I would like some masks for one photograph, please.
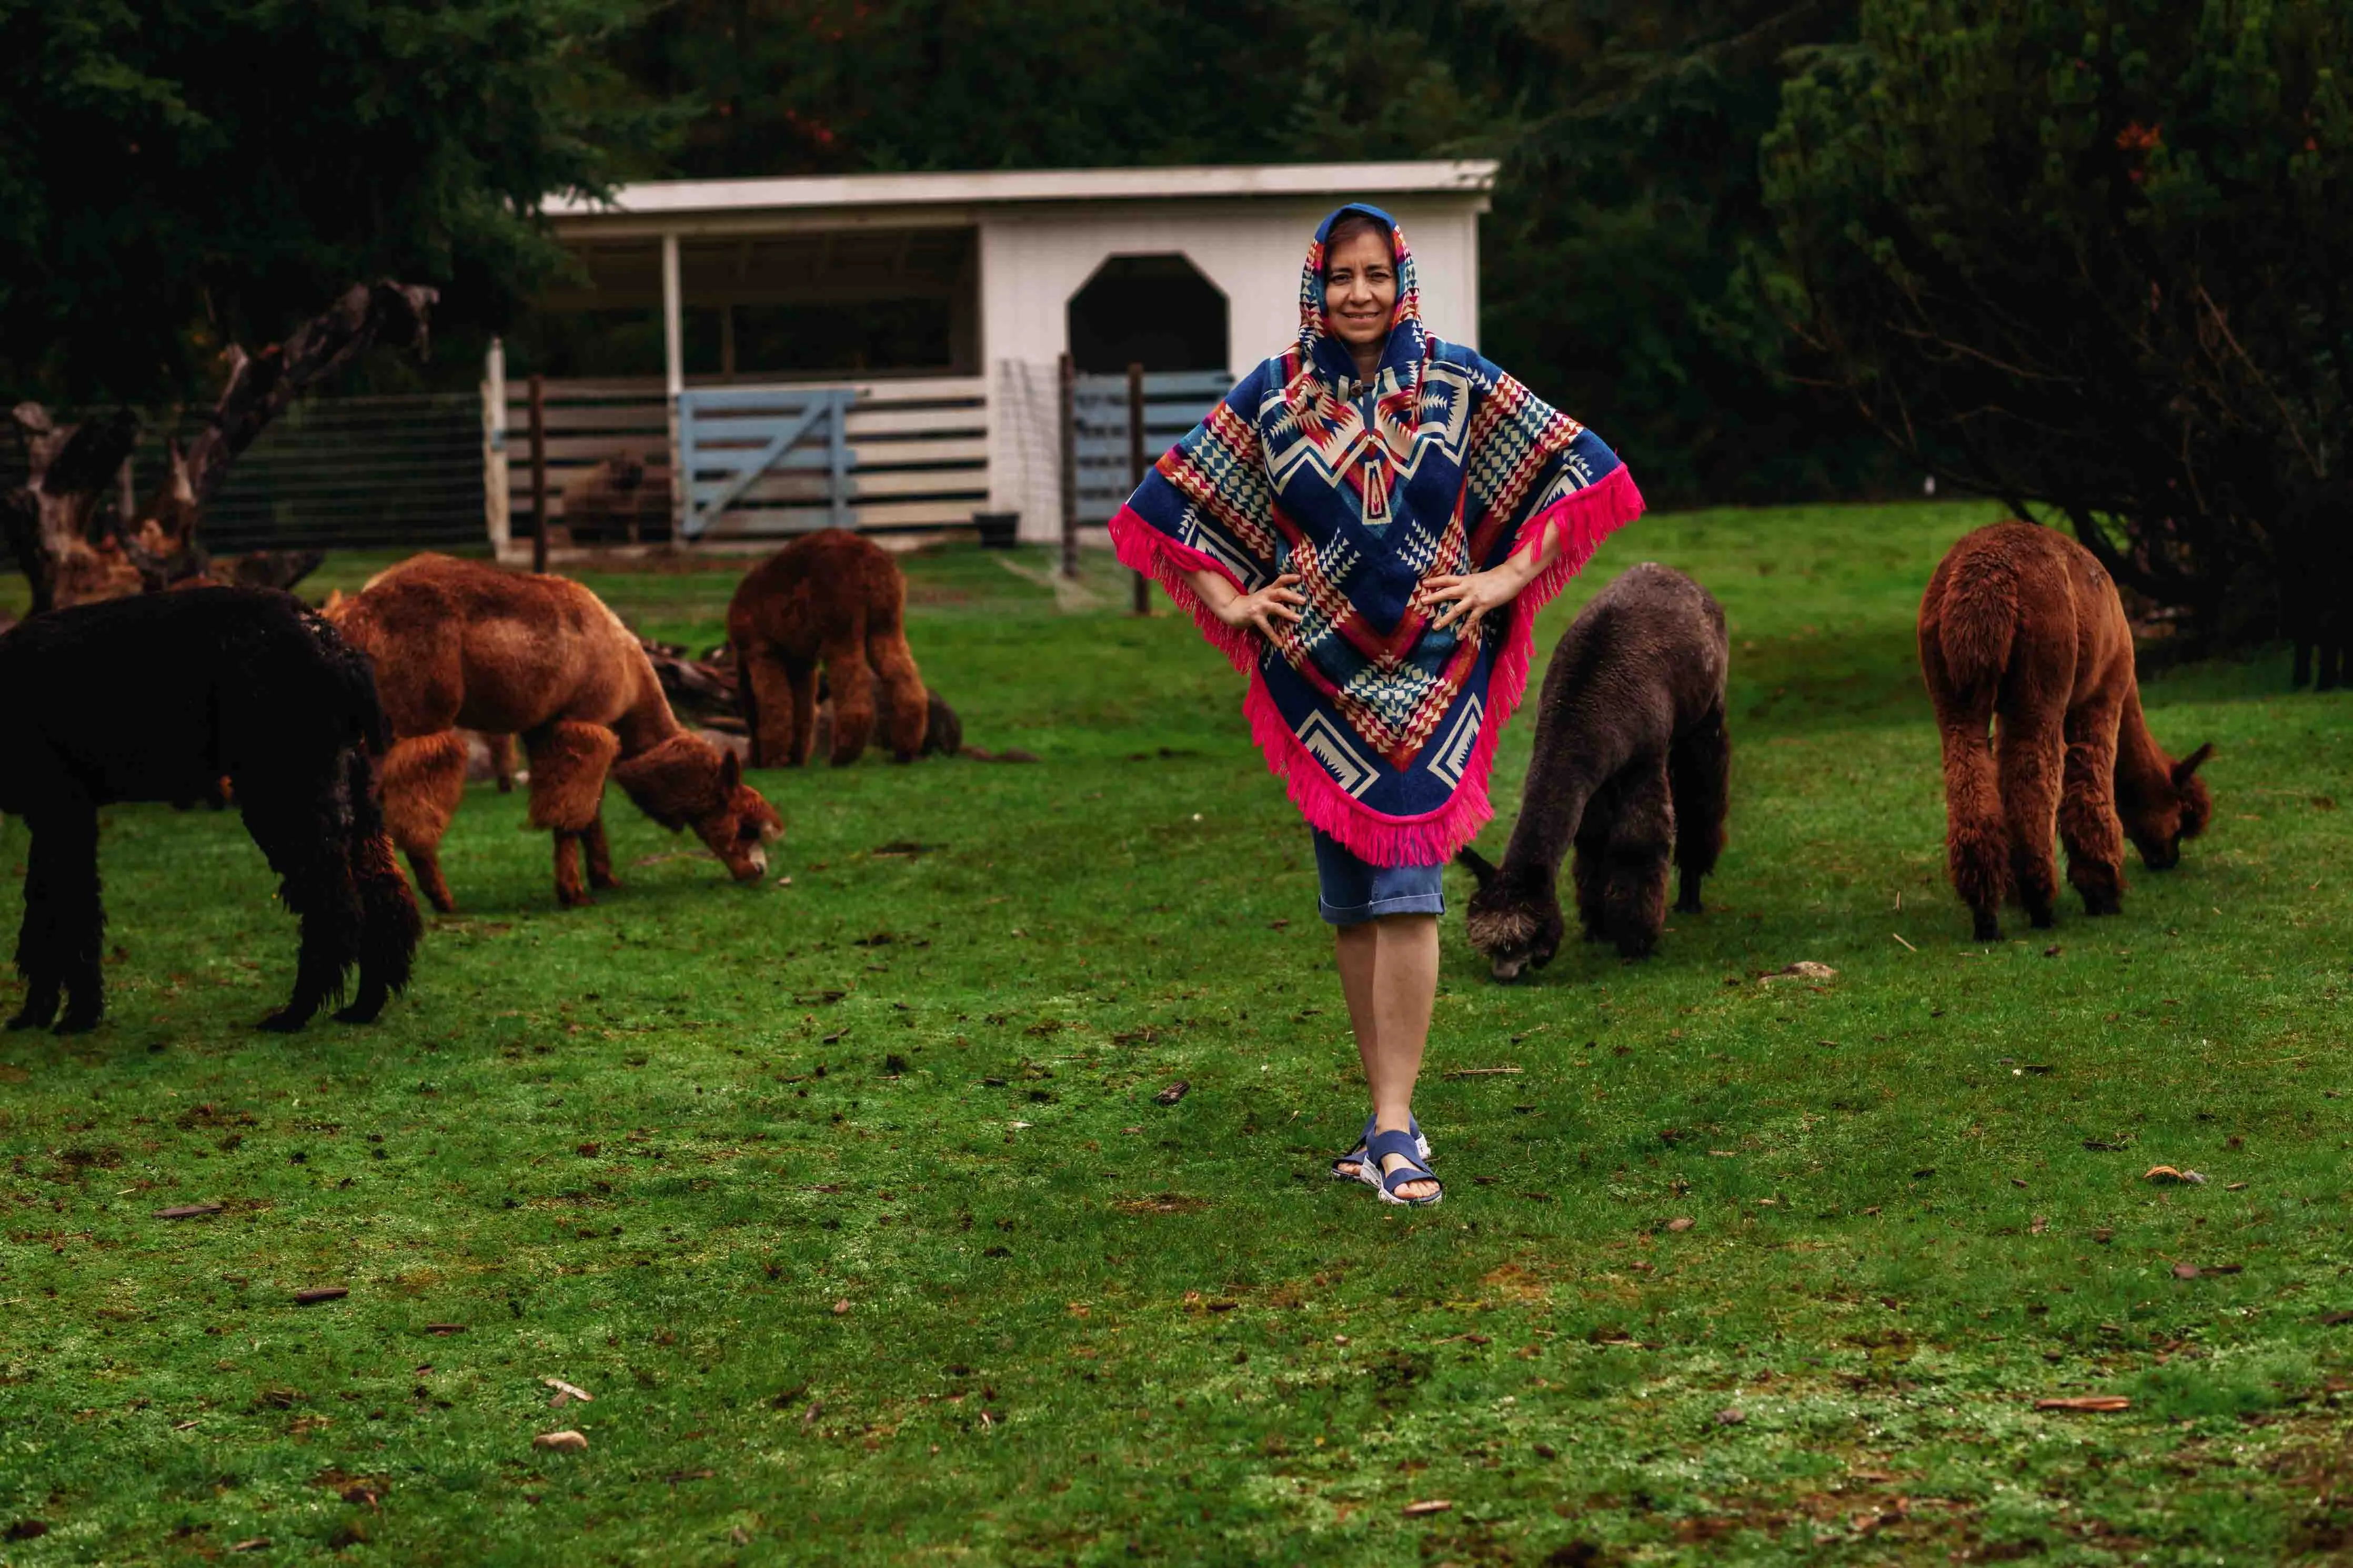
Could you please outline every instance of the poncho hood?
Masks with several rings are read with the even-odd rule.
[[[1110,527],[1122,561],[1153,574],[1250,681],[1244,706],[1255,739],[1306,819],[1375,865],[1439,865],[1470,841],[1493,815],[1486,790],[1497,735],[1525,690],[1535,614],[1643,503],[1628,470],[1599,438],[1471,350],[1426,331],[1412,254],[1398,224],[1380,209],[1351,203],[1318,226],[1303,267],[1299,338],[1255,368],[1156,464]],[[1324,319],[1323,262],[1332,226],[1355,212],[1386,225],[1397,264],[1398,297],[1380,366],[1366,383]],[[1411,603],[1424,577],[1491,569],[1557,531],[1560,554],[1511,605],[1465,634]],[[1306,602],[1300,623],[1272,639],[1220,623],[1194,591],[1188,573],[1215,570],[1245,594],[1292,572]]]
[[[1395,219],[1381,208],[1354,203],[1335,210],[1320,223],[1307,249],[1301,278],[1299,345],[1303,361],[1331,380],[1355,379],[1356,373],[1353,358],[1345,345],[1330,332],[1325,311],[1325,259],[1331,231],[1345,217],[1356,214],[1372,219],[1389,234],[1398,290],[1390,322],[1390,334],[1382,357],[1382,366],[1410,367],[1416,374],[1426,351],[1426,331],[1422,322],[1415,260]]]

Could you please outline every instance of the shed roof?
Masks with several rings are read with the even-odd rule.
[[[575,197],[552,197],[545,209],[551,218],[577,222],[607,218],[702,217],[724,214],[946,205],[966,208],[1004,205],[1343,195],[1373,197],[1409,195],[1484,197],[1493,190],[1498,165],[1492,160],[1427,160],[1394,162],[889,174],[650,182],[617,187],[608,201]]]

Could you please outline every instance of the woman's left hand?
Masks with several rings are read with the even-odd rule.
[[[1517,558],[1489,571],[1469,574],[1435,575],[1422,581],[1416,592],[1412,604],[1426,610],[1440,605],[1447,606],[1433,623],[1433,629],[1456,628],[1458,636],[1467,635],[1491,611],[1510,604],[1526,585],[1528,574],[1518,569]]]

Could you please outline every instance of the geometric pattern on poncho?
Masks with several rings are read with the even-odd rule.
[[[1344,795],[1385,817],[1414,816],[1444,807],[1461,786],[1493,708],[1483,696],[1519,605],[1491,613],[1479,626],[1441,628],[1410,599],[1425,577],[1494,568],[1518,546],[1522,526],[1554,503],[1610,478],[1622,465],[1602,441],[1472,350],[1432,337],[1422,325],[1413,257],[1401,231],[1377,208],[1344,207],[1319,228],[1302,270],[1300,333],[1293,344],[1258,365],[1149,472],[1127,507],[1136,519],[1253,590],[1285,572],[1300,575],[1301,619],[1268,641],[1256,660],[1266,692],[1291,734]],[[1325,325],[1323,305],[1323,244],[1333,220],[1357,210],[1389,225],[1399,292],[1379,366],[1368,382]]]

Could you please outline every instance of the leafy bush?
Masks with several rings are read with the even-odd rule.
[[[1858,45],[1821,50],[1785,89],[1779,122],[1764,142],[1765,182],[1794,276],[1790,310],[1817,363],[1897,446],[1933,470],[1999,497],[2025,515],[2042,506],[2064,519],[2120,581],[2186,614],[2204,634],[2239,639],[2320,614],[2329,583],[2341,599],[2353,539],[2345,466],[2353,413],[2353,115],[2345,92],[2353,11],[2345,0],[1866,0]]]

